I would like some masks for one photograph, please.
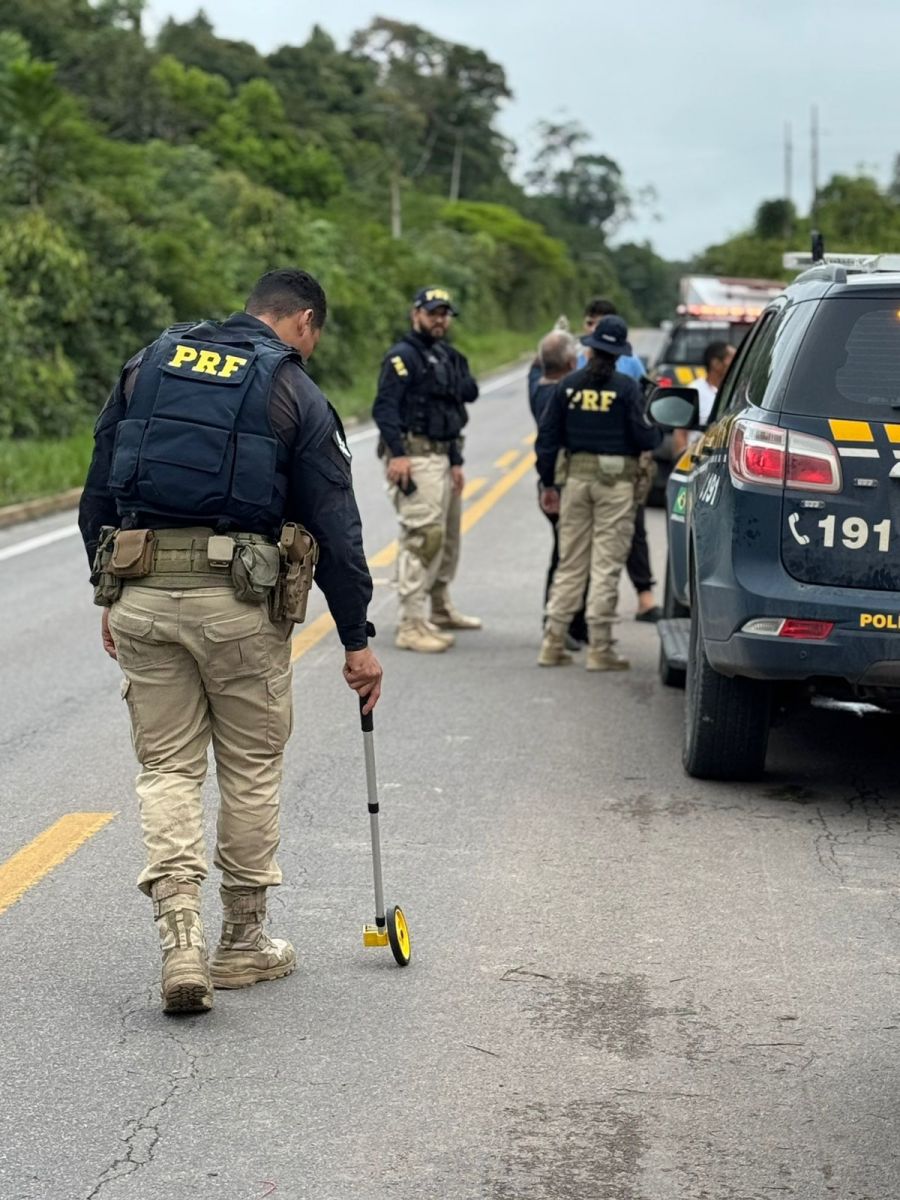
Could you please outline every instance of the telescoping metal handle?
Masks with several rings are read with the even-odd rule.
[[[364,714],[365,698],[359,697],[361,728],[363,733],[371,840],[372,846],[376,923],[377,928],[382,934],[386,926],[380,844],[378,791],[374,747],[374,726],[373,713]]]

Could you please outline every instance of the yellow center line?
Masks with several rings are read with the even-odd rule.
[[[533,466],[535,459],[533,454],[528,452],[520,462],[463,512],[460,530],[465,533],[485,515],[507,491],[511,489]],[[291,663],[295,662],[321,642],[335,626],[330,613],[324,613],[294,636],[291,654]],[[398,550],[396,539],[384,547],[368,560],[370,568],[388,566],[395,560]],[[502,459],[512,461],[520,452],[513,450],[504,455]],[[469,487],[478,486],[478,490],[484,486],[485,480],[472,480]]]
[[[495,461],[494,466],[499,469],[506,470],[515,460],[518,457],[519,451],[515,449],[511,449],[502,455]]]
[[[521,461],[491,487],[482,497],[467,508],[462,516],[461,527],[462,533],[466,533],[524,476],[534,468],[535,456],[530,452],[525,454]]]
[[[0,914],[14,904],[32,887],[75,852],[79,847],[108,823],[117,814],[110,812],[77,812],[66,814],[0,865]]]
[[[378,568],[391,565],[395,561],[398,551],[398,542],[394,540],[379,551],[368,560],[369,569]]]
[[[522,440],[522,445],[530,446],[535,444],[537,437],[536,431],[533,431],[524,438]]]
[[[463,501],[467,501],[485,486],[487,482],[487,478],[475,478],[466,482],[462,495]]]

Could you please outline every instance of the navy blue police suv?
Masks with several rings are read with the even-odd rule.
[[[816,693],[900,710],[900,255],[828,257],[803,273],[769,304],[742,345],[718,393],[709,426],[697,434],[675,466],[667,487],[668,543],[665,620],[660,623],[662,680],[687,687],[683,763],[690,776],[718,779],[754,778],[764,770],[773,701]],[[663,425],[696,430],[696,391],[670,387],[655,392],[649,411]],[[785,265],[800,265],[803,256],[790,256]]]

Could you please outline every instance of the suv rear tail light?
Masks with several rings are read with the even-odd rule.
[[[804,433],[740,418],[733,424],[729,447],[729,468],[733,481],[801,490],[834,493],[842,491],[842,477],[839,457],[834,445],[827,440]]]
[[[824,640],[829,637],[834,627],[834,622],[819,620],[806,620],[791,618],[773,618],[769,617],[752,619],[744,624],[742,632],[766,636],[791,639]]]

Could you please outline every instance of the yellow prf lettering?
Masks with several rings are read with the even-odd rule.
[[[602,391],[600,394],[600,411],[605,413],[608,412],[616,398],[617,393],[614,391]]]
[[[236,372],[241,367],[247,364],[247,358],[234,355],[226,355],[224,366],[218,373],[220,378],[228,378]]]
[[[167,365],[174,367],[179,367],[185,363],[195,360],[198,356],[198,352],[195,348],[181,344],[176,345],[175,353]]]
[[[218,374],[217,368],[221,360],[221,355],[216,352],[208,350],[204,350],[200,352],[196,365],[191,368],[192,373],[206,373],[214,376]]]
[[[580,393],[581,402],[580,406],[582,411],[587,412],[595,412],[599,411],[598,402],[600,398],[598,391],[590,389],[582,389]]]

